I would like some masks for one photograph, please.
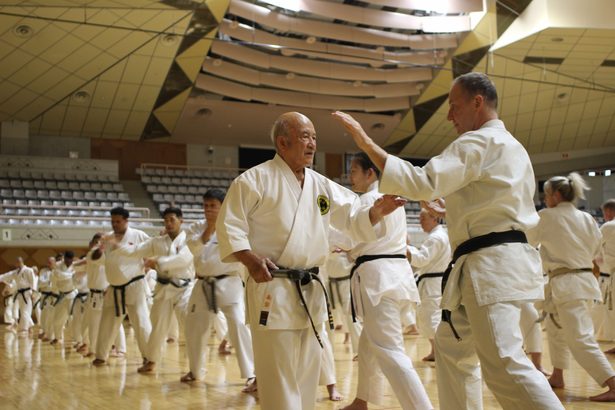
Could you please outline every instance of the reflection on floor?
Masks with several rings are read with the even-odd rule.
[[[183,344],[173,343],[167,346],[164,358],[155,375],[144,376],[136,373],[141,361],[132,330],[127,326],[128,355],[122,359],[111,359],[108,367],[94,368],[90,361],[68,347],[53,346],[18,334],[2,325],[0,329],[0,408],[13,409],[121,409],[260,409],[256,397],[240,392],[244,382],[240,377],[234,355],[220,356],[217,351],[217,341],[212,338],[208,346],[207,371],[204,382],[188,384],[180,383],[179,378],[188,368]],[[353,362],[349,344],[343,344],[343,334],[336,333],[334,344],[339,392],[346,398],[342,403],[328,401],[325,385],[321,387],[316,408],[320,410],[337,409],[354,397],[357,380],[357,362]],[[574,362],[573,367],[565,374],[567,389],[557,392],[567,409],[612,409],[614,405],[590,403],[586,398],[603,390]],[[420,336],[406,337],[406,350],[414,363],[434,405],[438,407],[434,365],[419,361],[428,353],[429,343]],[[399,404],[391,391],[387,389],[384,406],[370,406],[371,409],[400,409]],[[485,409],[496,409],[500,408],[488,389],[484,387]],[[543,361],[545,369],[551,368],[547,352]],[[601,344],[605,350],[613,344]],[[615,362],[615,356],[610,355],[611,363]]]

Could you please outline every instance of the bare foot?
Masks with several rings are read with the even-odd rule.
[[[79,347],[77,350],[77,352],[82,353],[87,352],[88,348],[88,345],[84,343],[80,346]]]
[[[432,352],[426,356],[422,358],[422,361],[429,362],[434,362],[435,360],[435,356],[433,352]]]
[[[341,330],[342,328],[342,326],[343,325],[339,324],[335,326],[334,330]]]
[[[228,341],[225,339],[223,339],[218,348],[218,353],[221,355],[228,355],[232,353],[228,347]]]
[[[605,392],[598,395],[592,396],[588,398],[592,401],[603,402],[615,402],[615,391],[613,390],[609,390]]]
[[[368,409],[367,404],[367,402],[357,398],[355,398],[355,399],[352,403],[347,406],[346,406],[339,410],[366,410]]]
[[[546,377],[548,378],[552,375],[547,372],[541,367],[536,367],[536,369]]]
[[[152,373],[155,368],[155,362],[148,361],[139,368],[138,369],[138,373],[144,374],[147,373]]]
[[[175,342],[175,338],[170,337],[169,338],[168,337],[166,341],[169,345],[170,344]]]
[[[58,339],[53,339],[50,343],[51,345],[55,345],[59,343]]]
[[[345,335],[344,339],[343,344],[346,344],[350,342],[350,335],[349,333],[345,333]]]
[[[352,360],[353,361],[355,362],[358,361],[359,358],[358,355],[355,355]]]
[[[100,359],[96,358],[92,363],[92,365],[98,367],[103,366],[107,364],[105,360]]]
[[[604,353],[609,354],[615,354],[615,347],[613,348],[612,348],[604,352]]]
[[[95,353],[90,351],[90,352],[85,353],[84,351],[84,357],[88,358],[90,357],[94,357],[95,355]]]
[[[181,377],[180,380],[182,382],[187,383],[191,382],[196,381],[196,379],[193,375],[192,372],[188,372],[188,373]]]
[[[564,388],[565,386],[564,382],[562,378],[551,375],[548,379],[548,381],[551,387],[554,388]]]
[[[258,390],[257,381],[255,377],[254,377],[252,378],[247,379],[245,386],[247,386],[242,389],[242,392],[247,393],[254,393]]]
[[[48,342],[51,340],[46,336],[45,335],[42,339],[43,342]]]
[[[332,401],[340,401],[344,398],[339,393],[336,388],[336,384],[329,384],[331,385],[327,385],[327,388],[329,396],[329,400]]]
[[[38,339],[40,339],[44,341],[45,336],[44,333],[40,333],[38,336]]]
[[[418,329],[416,325],[414,324],[406,327],[403,332],[404,335],[419,335]]]

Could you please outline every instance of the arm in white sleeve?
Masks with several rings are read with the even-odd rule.
[[[190,265],[193,263],[193,256],[190,250],[187,246],[183,246],[177,254],[168,256],[163,256],[158,258],[157,263],[161,271],[177,272],[181,272],[189,269]]]
[[[238,178],[230,186],[217,219],[216,229],[219,245],[220,258],[224,262],[237,262],[237,258],[232,254],[244,250],[252,250],[248,238],[249,231],[248,218],[251,211],[258,203],[260,199],[260,195],[257,190],[250,186],[248,181]]]
[[[137,257],[142,258],[147,258],[156,256],[154,246],[154,242],[155,238],[150,238],[145,241],[135,245],[125,245],[117,248],[114,252],[117,252],[122,255]]]
[[[189,248],[193,255],[197,257],[201,255],[204,245],[202,241],[202,235],[207,225],[203,225],[203,230],[199,229],[201,225],[196,223],[191,225],[186,231],[186,244]]]
[[[431,200],[449,195],[479,178],[482,167],[485,142],[476,135],[469,133],[460,137],[447,147],[444,152],[433,158],[423,167],[414,166],[410,163],[389,154],[387,158],[380,183],[380,192],[397,195],[414,200]]]
[[[411,265],[417,268],[421,268],[427,265],[431,264],[438,255],[442,255],[443,250],[446,245],[441,241],[434,238],[427,238],[420,248],[417,248],[413,246],[408,246],[408,249],[412,257],[411,261]]]
[[[0,275],[0,282],[8,283],[9,282],[14,279],[14,278],[18,271],[17,270],[14,270],[10,271]]]
[[[357,243],[362,242],[371,242],[385,235],[386,231],[386,226],[382,221],[373,226],[370,220],[369,215],[370,207],[362,204],[360,198],[353,192],[329,180],[330,189],[332,193],[331,204],[331,212],[330,225],[348,237],[349,241]]]

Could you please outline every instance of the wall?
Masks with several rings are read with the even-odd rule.
[[[91,158],[102,159],[111,159],[118,160],[119,164],[119,179],[138,180],[139,178],[135,171],[143,163],[151,163],[175,165],[187,165],[187,160],[186,145],[182,144],[162,143],[109,139],[91,138]]]
[[[186,148],[187,152],[187,165],[192,166],[206,166],[213,167],[238,168],[239,164],[238,147],[234,146],[214,146],[202,144],[187,144]]]
[[[91,155],[91,146],[89,138],[52,136],[30,136],[28,155],[37,156],[60,157],[69,157],[69,152],[73,151],[78,153],[78,157],[88,159]]]

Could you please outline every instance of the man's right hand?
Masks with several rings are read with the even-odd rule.
[[[279,268],[269,259],[261,256],[249,250],[244,250],[233,253],[240,262],[246,266],[250,275],[257,283],[261,283],[273,280],[270,270],[274,270]]]

